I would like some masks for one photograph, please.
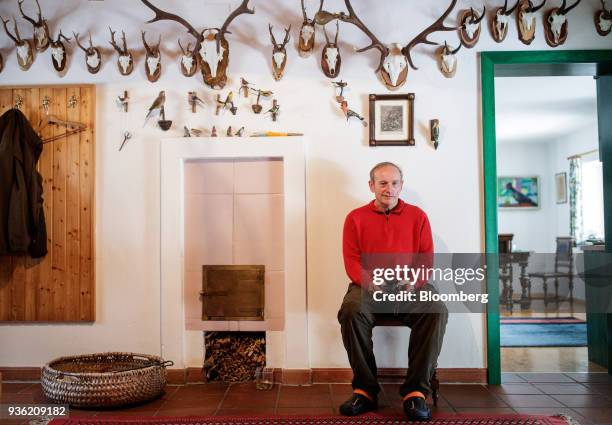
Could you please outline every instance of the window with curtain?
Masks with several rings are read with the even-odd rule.
[[[595,239],[603,239],[604,235],[603,190],[602,164],[599,160],[598,153],[572,158],[570,162],[569,190],[570,198],[570,234],[579,243]]]
[[[583,158],[582,171],[582,197],[583,219],[583,229],[582,231],[584,240],[595,239],[604,239],[604,219],[603,196],[603,183],[602,164],[597,157],[588,158]]]

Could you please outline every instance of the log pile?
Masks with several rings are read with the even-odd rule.
[[[255,379],[255,371],[257,367],[265,367],[265,332],[206,332],[204,337],[205,351],[205,358],[203,370],[207,382],[213,381],[236,382],[251,381]]]

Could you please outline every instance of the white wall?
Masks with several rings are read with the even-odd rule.
[[[247,101],[240,99],[238,116],[214,117],[211,104],[216,92],[203,86],[200,76],[184,79],[170,53],[178,51],[177,36],[189,39],[175,22],[144,23],[153,13],[136,1],[108,0],[101,2],[40,0],[54,35],[60,26],[64,32],[91,30],[95,43],[109,40],[107,25],[127,30],[130,47],[140,47],[138,28],[147,29],[150,38],[164,32],[162,78],[153,85],[145,80],[142,53],[131,77],[121,77],[109,55],[99,75],[87,74],[81,50],[70,60],[68,73],[61,78],[54,74],[48,52],[40,56],[28,73],[19,70],[7,37],[0,38],[0,49],[8,64],[0,76],[2,86],[89,83],[98,84],[96,172],[96,239],[97,321],[90,325],[5,325],[0,327],[0,366],[36,366],[60,355],[111,350],[160,353],[159,293],[160,277],[159,250],[159,140],[164,137],[181,136],[183,122],[196,127],[245,127],[249,130],[282,130],[304,132],[310,142],[307,151],[307,254],[310,367],[348,367],[335,316],[348,282],[341,262],[341,225],[347,212],[371,199],[367,186],[369,168],[381,160],[395,160],[405,168],[405,200],[423,208],[430,216],[437,252],[479,252],[483,247],[481,136],[478,51],[547,49],[539,20],[536,40],[528,48],[517,41],[516,28],[511,26],[507,40],[498,46],[484,29],[477,48],[459,52],[459,66],[455,79],[445,79],[438,71],[429,47],[418,47],[413,56],[420,71],[411,71],[402,92],[416,92],[416,147],[368,148],[366,130],[357,123],[347,124],[334,101],[334,89],[318,68],[319,51],[308,59],[298,58],[294,45],[296,33],[302,21],[298,2],[253,0],[257,15],[239,17],[230,28],[231,53],[228,88],[237,91],[241,75],[264,88],[273,89],[283,111],[279,123],[251,113]],[[355,0],[353,5],[367,25],[386,42],[409,40],[438,17],[448,2],[411,2],[387,0],[383,8],[378,2]],[[341,24],[342,78],[351,84],[346,95],[352,108],[367,114],[367,93],[388,93],[372,70],[379,60],[375,52],[354,54],[351,47],[364,47],[369,41],[355,28]],[[484,316],[454,315],[450,320],[440,362],[440,367],[485,367]],[[598,36],[593,27],[593,13],[599,2],[583,2],[570,16],[570,37],[564,49],[608,49],[610,40]],[[219,26],[228,10],[224,2],[156,0],[156,4],[188,18],[196,27]],[[284,80],[272,81],[268,21],[279,26],[293,24],[293,44]],[[398,340],[385,337],[400,330],[379,330],[377,336],[380,366],[406,366],[407,332]],[[166,116],[176,122],[174,128],[165,134],[151,124],[141,128],[147,108],[161,89],[167,90]],[[441,144],[436,152],[428,143],[428,123],[431,118],[441,119]],[[187,92],[196,89],[209,106],[192,116],[186,102]],[[132,101],[127,118],[117,110],[114,99],[128,89]],[[135,134],[121,153],[117,151],[124,125]],[[0,15],[18,14],[16,2],[1,2]],[[437,34],[431,38],[456,44],[456,35]],[[481,1],[460,1],[459,7],[481,7]],[[325,7],[339,11],[343,2],[329,0]],[[504,4],[499,0],[487,3],[488,9]],[[22,23],[22,35],[31,31]]]
[[[539,208],[535,209],[498,209],[498,233],[513,233],[514,237],[512,242],[516,250],[533,251],[539,253],[554,252],[554,231],[556,227],[555,222],[550,219],[555,216],[553,182],[550,177],[552,168],[551,159],[552,154],[550,144],[546,143],[513,143],[497,144],[497,170],[498,176],[537,176],[539,180],[539,191],[540,195]]]

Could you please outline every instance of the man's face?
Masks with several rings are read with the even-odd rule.
[[[399,196],[403,186],[403,182],[398,169],[392,166],[385,166],[376,170],[374,174],[374,181],[369,181],[369,186],[372,193],[374,193],[376,200],[377,207],[387,210],[393,208],[397,204]]]

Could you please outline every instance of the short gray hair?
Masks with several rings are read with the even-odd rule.
[[[400,175],[400,179],[403,181],[403,173],[400,167],[394,163],[390,162],[383,162],[376,164],[370,171],[370,181],[374,182],[375,172],[379,169],[384,167],[389,166],[395,167],[398,171]]]

